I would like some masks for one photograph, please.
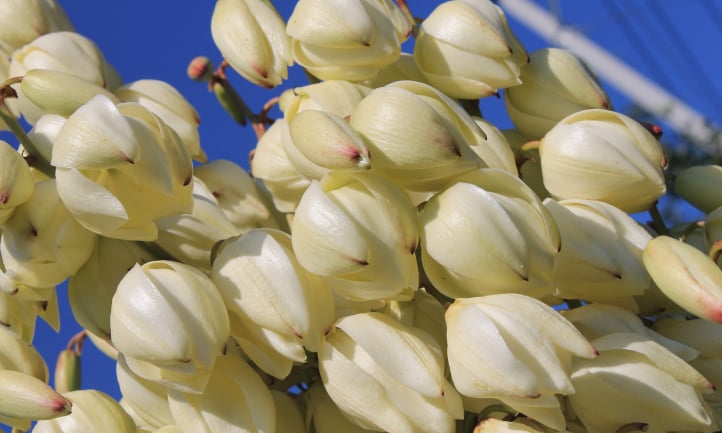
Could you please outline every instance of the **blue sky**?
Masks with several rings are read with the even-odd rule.
[[[210,159],[230,159],[247,167],[247,154],[255,146],[255,137],[251,129],[237,126],[217,104],[205,85],[193,82],[186,77],[186,65],[196,55],[206,55],[218,63],[221,58],[211,39],[210,24],[213,1],[143,1],[139,0],[107,1],[60,0],[78,32],[94,40],[126,82],[147,78],[162,79],[176,87],[199,110],[201,142]],[[683,2],[668,0],[626,0],[544,1],[536,0],[537,4],[555,12],[565,25],[572,26],[707,116],[713,123],[722,124],[722,86],[719,81],[722,71],[719,50],[722,32],[714,23],[722,14],[722,6],[711,0],[690,0]],[[119,394],[115,380],[114,363],[101,355],[89,344],[83,361],[84,387],[101,389],[117,398]],[[79,330],[65,306],[61,312],[62,324],[61,334],[57,335],[43,324],[39,325],[35,343],[45,356],[52,374],[56,356],[73,334]],[[257,88],[231,73],[231,79],[251,107],[257,110],[269,99],[281,91]],[[511,127],[503,111],[503,100],[491,98],[482,103],[483,113],[501,128]],[[511,18],[510,25],[529,52],[552,44],[538,37]],[[408,0],[411,9],[418,16],[426,16],[439,2],[424,0]],[[621,112],[630,106],[630,101],[607,85],[614,106]],[[297,67],[292,69],[290,79],[282,88],[307,84],[304,73]],[[295,1],[275,1],[282,15],[288,18]],[[65,303],[65,286],[59,288],[61,302]],[[7,135],[0,135],[2,139],[10,140]]]

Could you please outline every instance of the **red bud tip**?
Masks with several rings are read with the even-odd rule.
[[[722,306],[718,303],[715,305],[709,305],[707,309],[704,313],[707,320],[718,323],[722,324]]]
[[[360,160],[362,155],[358,149],[351,145],[340,145],[339,153],[350,160],[356,161]]]
[[[262,78],[267,79],[269,74],[268,73],[266,69],[258,65],[253,65],[252,68],[255,72],[259,74]]]
[[[51,408],[53,412],[58,413],[65,414],[69,414],[72,410],[72,402],[69,400],[59,395],[60,398],[54,399],[51,403]]]
[[[647,122],[643,121],[638,121],[641,125],[651,133],[654,137],[658,139],[662,136],[663,132],[661,126]]]
[[[198,56],[191,61],[187,69],[187,73],[188,77],[195,81],[204,82],[209,81],[213,73],[213,64],[210,59],[204,56]]]

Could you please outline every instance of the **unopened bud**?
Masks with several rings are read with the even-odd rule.
[[[115,103],[121,102],[118,98],[106,89],[90,81],[68,73],[53,70],[33,69],[25,74],[21,83],[22,94],[40,109],[43,114],[56,114],[67,117],[74,113],[77,109],[98,94],[102,94]]]
[[[649,274],[661,291],[674,302],[696,316],[712,321],[722,323],[722,272],[712,260],[694,247],[676,239],[665,236],[660,236],[649,241],[643,253],[643,260]]]
[[[370,169],[370,153],[360,135],[340,117],[328,112],[313,110],[306,110],[297,114],[290,122],[290,133],[292,141],[301,153],[315,164],[328,169]]]
[[[70,349],[66,349],[61,351],[57,359],[54,378],[55,388],[59,393],[64,393],[80,389],[81,377],[81,370],[80,355],[74,350]]]
[[[684,170],[677,175],[675,182],[675,192],[694,206],[706,213],[711,212],[722,205],[722,196],[718,186],[722,180],[722,166],[716,165],[692,166]]]
[[[42,381],[32,376],[12,370],[0,370],[0,382],[2,386],[0,390],[0,416],[20,420],[26,419],[33,420],[39,420],[50,419],[70,413],[72,405],[70,401],[65,398]]]
[[[189,78],[195,81],[201,82],[205,82],[209,81],[213,74],[214,66],[212,61],[208,58],[204,56],[198,56],[191,60],[188,66],[187,70],[187,74]]]
[[[231,88],[224,87],[221,83],[215,82],[213,85],[213,90],[219,103],[229,114],[233,119],[241,125],[245,126],[247,122],[246,115],[243,109],[238,103],[237,95],[235,95],[235,91]]]
[[[628,213],[640,212],[649,209],[666,190],[663,169],[665,165],[664,153],[657,139],[635,120],[622,114],[602,109],[587,109],[568,116],[556,124],[542,139],[539,147],[544,185],[555,199],[589,199],[607,202]]]

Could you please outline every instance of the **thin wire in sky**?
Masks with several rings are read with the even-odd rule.
[[[628,8],[624,11],[615,1],[603,1],[601,5],[610,10],[610,14],[615,18],[615,22],[620,26],[623,35],[627,41],[630,48],[635,52],[637,57],[645,64],[647,69],[660,83],[664,87],[672,93],[676,93],[675,88],[674,81],[670,75],[666,72],[667,68],[658,60],[659,56],[651,50],[649,45],[644,42],[644,37],[638,30],[638,22],[630,23],[629,16],[637,16],[636,14],[630,13],[629,4],[624,5]],[[643,13],[638,15],[644,15]]]
[[[652,14],[660,27],[664,29],[670,44],[674,49],[675,54],[682,59],[681,65],[693,79],[686,80],[696,89],[696,93],[700,96],[718,117],[722,119],[722,108],[719,103],[722,99],[720,92],[715,84],[711,79],[707,70],[692,53],[693,48],[690,47],[686,39],[668,16],[665,8],[657,7],[649,2],[654,0],[647,0],[650,7],[646,9]],[[700,3],[706,3],[711,2],[708,0]]]

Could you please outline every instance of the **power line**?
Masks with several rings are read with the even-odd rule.
[[[666,69],[658,60],[658,56],[650,50],[649,45],[643,42],[643,36],[637,31],[637,27],[631,24],[628,17],[627,11],[622,10],[615,1],[601,1],[602,5],[611,10],[611,14],[622,29],[622,33],[629,45],[643,63],[646,63],[647,69],[655,73],[664,87],[671,90],[675,90],[674,82],[670,76],[666,73]]]
[[[718,117],[722,117],[722,112],[719,107],[718,103],[722,98],[716,86],[710,78],[705,67],[703,67],[695,56],[691,54],[691,50],[686,41],[665,11],[665,8],[656,7],[652,4],[648,9],[662,27],[666,30],[670,44],[672,45],[677,55],[684,59],[681,63],[690,75],[696,79],[689,80],[697,92]]]
[[[657,115],[679,133],[686,136],[711,153],[718,153],[721,140],[719,129],[714,126],[701,114],[682,100],[650,80],[577,31],[563,26],[545,10],[529,0],[500,0],[500,4],[508,15],[515,18],[528,28],[536,32],[546,39],[557,43],[585,59],[602,78],[625,94],[649,112]]]

